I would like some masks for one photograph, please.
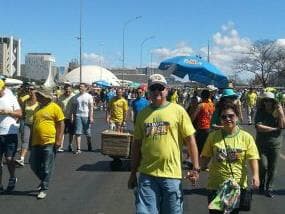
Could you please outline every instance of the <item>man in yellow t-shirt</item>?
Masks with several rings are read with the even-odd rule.
[[[199,176],[198,152],[194,136],[195,130],[188,115],[182,106],[166,101],[168,91],[167,87],[167,83],[164,77],[159,74],[155,74],[149,77],[149,93],[152,103],[138,114],[135,126],[134,136],[135,140],[132,146],[132,168],[128,183],[128,188],[133,188],[137,185],[136,206],[136,213],[158,213],[180,214],[183,212],[182,205],[182,190],[181,186],[182,172],[181,159],[183,142],[185,142],[188,148],[188,151],[191,156],[194,168],[188,172],[187,177],[195,184]],[[138,180],[136,173],[140,173]]]
[[[55,152],[61,145],[62,140],[64,131],[64,115],[61,109],[57,104],[52,101],[51,91],[44,89],[36,92],[37,99],[40,104],[39,108],[36,109],[33,117],[32,138],[31,163],[31,168],[40,180],[40,191],[36,198],[40,199],[44,199],[47,195],[47,193],[50,177],[53,169],[55,156]]]
[[[128,109],[128,103],[126,99],[124,98],[123,97],[123,92],[120,88],[116,90],[116,96],[109,101],[108,106],[106,114],[106,120],[110,127],[110,129],[114,129],[117,131],[122,131],[122,129],[126,122],[126,118]]]
[[[251,125],[254,118],[255,110],[256,106],[257,96],[256,92],[251,88],[250,89],[246,94],[247,113],[248,117],[248,124]]]

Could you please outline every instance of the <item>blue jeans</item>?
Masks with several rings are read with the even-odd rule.
[[[50,145],[40,146],[33,146],[31,150],[31,168],[32,170],[40,180],[41,182],[41,189],[43,190],[47,190],[52,172],[53,171],[55,156],[55,149],[53,144],[48,144]]]
[[[136,205],[136,213],[139,214],[183,214],[183,202],[182,187],[182,183],[180,179],[164,178],[160,177],[156,177],[143,174],[140,174],[138,181],[138,185],[137,190],[135,195],[136,199],[135,203]]]

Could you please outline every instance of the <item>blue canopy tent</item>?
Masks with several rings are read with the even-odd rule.
[[[172,74],[178,77],[183,79],[187,74],[189,79],[190,80],[194,81],[207,85],[213,85],[219,88],[224,88],[228,86],[228,79],[226,75],[221,71],[213,65],[197,56],[178,56],[176,57],[170,58],[165,60],[160,63],[159,68],[159,69],[163,70],[167,70],[169,69],[173,70]]]

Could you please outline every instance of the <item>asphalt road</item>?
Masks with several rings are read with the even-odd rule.
[[[110,164],[111,158],[100,153],[101,141],[101,133],[106,127],[104,120],[105,113],[97,111],[96,114],[95,126],[93,128],[93,142],[94,152],[83,151],[81,155],[75,155],[71,153],[67,152],[57,154],[55,170],[50,185],[47,198],[43,200],[36,200],[37,193],[36,188],[39,182],[31,170],[28,163],[22,168],[17,168],[18,183],[14,193],[10,195],[0,195],[0,214],[32,214],[36,213],[45,214],[111,214],[123,214],[134,213],[134,201],[133,192],[127,189],[127,182],[129,174],[128,167],[128,161],[125,161],[122,169],[118,171],[111,171]],[[274,199],[269,199],[264,196],[255,194],[254,197],[252,211],[247,213],[269,214],[279,214],[284,213],[285,205],[284,201],[285,189],[285,150],[283,147],[278,168],[278,173],[276,179],[276,195]],[[207,213],[207,200],[205,188],[207,176],[207,172],[202,172],[200,178],[199,185],[193,189],[188,181],[183,181],[184,197],[184,213],[191,213],[202,214]],[[4,184],[7,185],[7,180],[8,174],[6,166],[4,166]],[[242,126],[253,134],[255,129],[251,126]],[[81,144],[83,149],[87,149],[85,141]]]

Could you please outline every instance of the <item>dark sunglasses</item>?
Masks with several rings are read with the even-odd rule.
[[[162,91],[166,88],[164,86],[159,84],[156,84],[149,87],[150,92],[151,91],[154,91],[159,90],[157,91]]]
[[[224,114],[226,115],[221,115],[221,119],[223,120],[227,120],[228,119],[233,120],[235,116],[234,114]]]

